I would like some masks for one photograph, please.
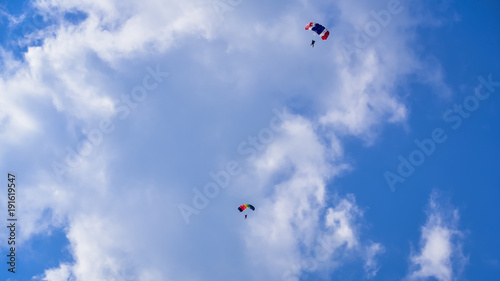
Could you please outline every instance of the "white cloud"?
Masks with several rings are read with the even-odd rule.
[[[322,44],[311,50],[300,14],[305,10],[312,17],[326,17],[322,11],[303,3],[245,1],[220,19],[210,1],[87,1],[37,1],[36,6],[61,23],[45,29],[43,44],[28,48],[24,62],[5,61],[10,75],[0,81],[0,90],[7,92],[0,99],[9,108],[0,114],[0,124],[9,124],[2,132],[2,144],[29,137],[35,144],[22,156],[25,162],[35,162],[24,174],[31,176],[26,181],[22,240],[49,231],[51,227],[65,227],[74,261],[46,271],[45,280],[230,280],[245,275],[251,280],[277,280],[290,271],[295,277],[305,272],[330,272],[352,259],[362,260],[367,276],[374,276],[379,268],[375,258],[383,251],[383,245],[365,239],[358,224],[363,215],[353,196],[335,197],[327,186],[335,177],[351,168],[344,158],[342,135],[351,134],[371,142],[376,136],[375,129],[387,123],[404,121],[407,111],[394,86],[399,78],[415,70],[414,58],[406,45],[411,35],[393,25],[371,45],[355,55],[360,64],[348,63],[335,45],[337,36],[342,36],[342,21],[332,35],[332,45]],[[242,155],[225,148],[243,139],[267,117],[261,113],[271,105],[283,104],[298,99],[296,110],[315,113],[293,116],[255,160],[246,163],[244,175],[231,184],[240,187],[221,192],[190,226],[185,225],[176,207],[209,173],[202,169],[214,162],[214,157],[242,159]],[[101,119],[117,115],[116,100],[142,78],[144,66],[151,62],[165,62],[174,66],[174,78],[165,84],[130,124],[110,135],[61,182],[56,180],[46,158],[64,159],[65,146],[81,141],[81,132]],[[326,1],[322,4],[341,11],[346,26],[364,24],[357,15],[369,16],[369,9],[343,1],[337,6]],[[245,222],[228,214],[243,199],[258,202],[258,211]],[[79,10],[88,17],[78,25],[67,25],[61,19],[64,13]],[[15,129],[16,137],[8,142],[3,136]],[[275,15],[267,18],[261,14],[270,9]],[[224,155],[204,154],[212,149]],[[43,133],[56,126],[54,135]],[[40,102],[40,109],[33,110],[35,102]],[[221,273],[220,264],[230,268]],[[39,149],[46,154],[32,156]],[[183,170],[178,163],[187,163]]]
[[[328,164],[325,158],[325,149],[318,141],[309,121],[297,117],[284,124],[284,132],[268,147],[263,155],[255,160],[253,164],[256,170],[255,175],[250,175],[249,179],[256,176],[260,181],[250,183],[257,186],[261,193],[258,200],[260,207],[259,214],[268,214],[264,216],[260,215],[258,220],[252,220],[250,232],[246,242],[253,257],[262,256],[266,257],[258,259],[260,265],[268,268],[277,279],[286,269],[290,263],[299,262],[298,249],[300,243],[310,247],[315,241],[316,231],[319,221],[319,212],[325,201],[325,181],[329,173]],[[275,174],[281,174],[283,179],[274,179]],[[274,195],[270,197],[264,195],[270,192]]]
[[[61,264],[59,268],[52,269],[46,270],[45,275],[43,279],[39,279],[37,278],[34,280],[59,281],[64,281],[71,280],[70,277],[71,276],[70,265],[66,264]]]
[[[172,46],[177,39],[189,36],[202,37],[208,38],[218,19],[215,12],[210,4],[202,0],[182,1],[164,1],[150,0],[139,3],[132,1],[66,1],[56,4],[52,1],[37,1],[36,6],[54,16],[61,17],[65,12],[78,11],[85,13],[88,17],[77,28],[61,28],[58,33],[57,42],[65,41],[68,45],[64,48],[81,46],[90,49],[105,61],[111,62],[138,55],[145,52],[163,51]],[[59,9],[53,9],[54,5]]]
[[[31,105],[27,97],[35,98],[31,93],[36,89],[38,85],[33,83],[27,83],[29,74],[27,74],[25,69],[9,54],[0,49],[0,56],[5,66],[4,71],[5,75],[0,80],[0,111],[0,139],[7,144],[12,145],[23,143],[23,140],[32,134],[39,132],[40,123],[25,107]]]
[[[364,268],[365,271],[368,279],[376,276],[377,273],[380,268],[376,260],[377,255],[383,254],[385,251],[384,247],[379,243],[373,243],[367,247],[366,250],[366,256]]]
[[[370,142],[377,134],[374,133],[374,129],[379,127],[381,122],[390,122],[392,123],[404,121],[407,114],[406,106],[403,104],[391,93],[394,89],[392,85],[396,83],[396,77],[391,78],[390,73],[399,73],[389,67],[385,67],[380,57],[380,53],[368,48],[364,57],[360,62],[361,66],[360,69],[352,70],[347,67],[340,67],[339,80],[343,82],[337,87],[337,91],[342,93],[341,97],[336,99],[336,105],[331,108],[320,120],[321,123],[334,128],[336,132],[350,134],[361,137]],[[387,71],[388,75],[382,75],[382,71]]]
[[[340,161],[336,163],[329,158],[331,148],[324,145],[307,119],[296,116],[285,122],[283,131],[252,164],[255,168],[255,172],[242,179],[238,184],[254,186],[252,199],[259,203],[259,214],[253,215],[250,224],[249,235],[245,238],[250,257],[256,270],[255,279],[266,278],[296,280],[303,272],[329,272],[349,262],[345,256],[361,259],[369,259],[369,269],[374,276],[374,257],[381,248],[375,248],[365,253],[363,249],[371,247],[360,232],[359,222],[362,215],[352,195],[345,198],[335,197],[328,193],[325,183],[349,167]],[[336,154],[338,160],[342,155]]]
[[[37,31],[37,35],[24,33],[25,38],[43,39],[43,44],[34,47],[31,41],[25,56],[26,64],[18,66],[18,73],[0,85],[2,92],[10,94],[1,98],[0,103],[10,110],[0,115],[1,120],[11,124],[8,130],[15,129],[15,133],[8,134],[20,136],[33,130],[36,117],[27,110],[19,110],[17,106],[11,105],[12,101],[35,97],[44,98],[49,97],[55,108],[71,117],[86,121],[109,117],[115,114],[116,92],[124,92],[123,86],[112,75],[113,71],[123,72],[121,62],[125,60],[162,52],[171,47],[178,38],[196,37],[207,38],[218,21],[213,8],[202,1],[151,1],[138,3],[133,1],[126,2],[108,1],[37,1],[33,4],[48,18],[59,23]],[[81,11],[87,15],[86,19],[77,26],[65,24],[61,19],[65,12]],[[8,70],[19,63],[12,60],[6,54],[2,56]]]
[[[431,194],[427,214],[427,222],[421,229],[420,249],[418,253],[411,255],[411,271],[406,279],[411,280],[427,280],[427,278],[433,277],[440,281],[447,281],[456,280],[463,270],[467,260],[462,252],[462,246],[464,235],[463,231],[458,229],[459,216],[458,210],[450,206],[441,203],[442,200],[436,191]]]

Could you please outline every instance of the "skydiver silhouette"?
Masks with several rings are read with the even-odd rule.
[[[312,40],[311,44],[309,44],[313,47],[314,47],[315,41],[316,40]]]
[[[247,219],[247,215],[245,213],[245,219]]]

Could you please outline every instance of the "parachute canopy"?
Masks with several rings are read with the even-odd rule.
[[[254,211],[255,211],[255,210],[254,206],[253,206],[249,204],[244,204],[240,206],[239,205],[238,210],[241,212],[246,209],[248,208]]]
[[[326,40],[327,39],[329,35],[329,31],[323,26],[317,23],[310,22],[310,23],[305,26],[305,30],[311,30],[316,33],[324,40]]]

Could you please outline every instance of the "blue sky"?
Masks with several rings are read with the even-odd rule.
[[[167,1],[39,1],[0,2],[0,172],[17,174],[16,274],[10,273],[6,264],[8,228],[0,228],[1,280],[238,280],[493,280],[500,275],[500,209],[499,127],[500,57],[500,4],[496,1],[294,1],[201,0]],[[311,21],[324,24],[332,33],[325,42],[303,27]],[[246,220],[236,207],[247,202],[257,207]],[[7,190],[2,188],[0,208],[7,211]],[[311,39],[317,39],[314,49],[309,46]]]

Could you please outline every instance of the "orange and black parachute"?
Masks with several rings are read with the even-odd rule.
[[[239,205],[238,210],[241,212],[246,209],[248,208],[254,211],[255,211],[255,207],[249,204],[244,204],[240,206]]]

